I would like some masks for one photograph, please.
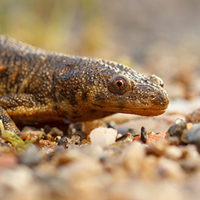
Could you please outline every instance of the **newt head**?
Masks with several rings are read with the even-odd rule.
[[[131,79],[126,76],[122,75],[117,75],[112,78],[108,84],[108,89],[110,93],[113,93],[114,98],[117,97],[114,108],[115,107],[117,107],[120,111],[117,112],[136,114],[146,116],[152,116],[159,115],[165,112],[169,102],[169,100],[167,92],[162,88],[163,82],[159,77],[154,76],[152,77],[156,80],[151,80],[152,76],[148,77],[146,77],[140,74],[140,80],[138,81],[135,79]],[[110,107],[111,109],[113,104],[113,102]],[[112,101],[114,100],[109,100]]]
[[[167,92],[163,88],[163,81],[154,75],[147,77],[126,66],[113,62],[96,59],[84,60],[82,57],[78,67],[72,67],[66,74],[64,71],[64,67],[60,72],[56,72],[62,76],[58,76],[56,85],[57,85],[56,93],[57,99],[60,102],[59,105],[61,111],[66,107],[68,108],[67,113],[74,112],[75,120],[88,120],[105,116],[114,113],[119,113],[136,114],[146,116],[155,116],[164,113],[168,106],[169,100]]]

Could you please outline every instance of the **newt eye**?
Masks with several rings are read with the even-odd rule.
[[[108,88],[110,92],[118,94],[124,94],[126,92],[130,85],[128,79],[126,77],[122,76],[119,76],[115,77],[111,80]]]

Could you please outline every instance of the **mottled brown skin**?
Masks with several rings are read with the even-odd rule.
[[[85,121],[100,118],[117,112],[152,116],[162,114],[168,106],[169,101],[167,93],[161,86],[160,80],[154,76],[153,77],[147,77],[124,65],[115,62],[92,58],[74,56],[55,53],[45,51],[0,35],[0,117],[3,121],[5,128],[18,133],[19,131],[12,120],[24,123],[31,122],[42,122],[67,120],[72,121]]]

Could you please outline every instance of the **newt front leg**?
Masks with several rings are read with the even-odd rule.
[[[5,130],[9,130],[14,133],[16,134],[20,134],[20,131],[15,124],[8,114],[6,110],[2,107],[0,105],[0,120],[2,120]]]
[[[29,113],[30,115],[30,110],[32,110],[36,105],[35,97],[33,95],[27,94],[8,94],[8,95],[0,97],[0,119],[2,120],[5,130],[8,130],[19,135],[20,131],[17,127],[13,121],[10,117],[10,116],[14,117],[18,117],[16,119],[21,117],[23,118]]]

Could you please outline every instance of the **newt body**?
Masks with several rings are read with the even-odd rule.
[[[169,100],[166,91],[162,88],[162,84],[158,78],[154,76],[148,77],[139,73],[128,67],[118,63],[101,59],[82,57],[67,55],[45,51],[0,35],[0,118],[3,122],[6,129],[11,130],[15,132],[19,131],[12,120],[25,123],[32,122],[59,121],[63,120],[76,121],[85,121],[100,118],[117,112],[152,116],[162,114],[168,106]]]

